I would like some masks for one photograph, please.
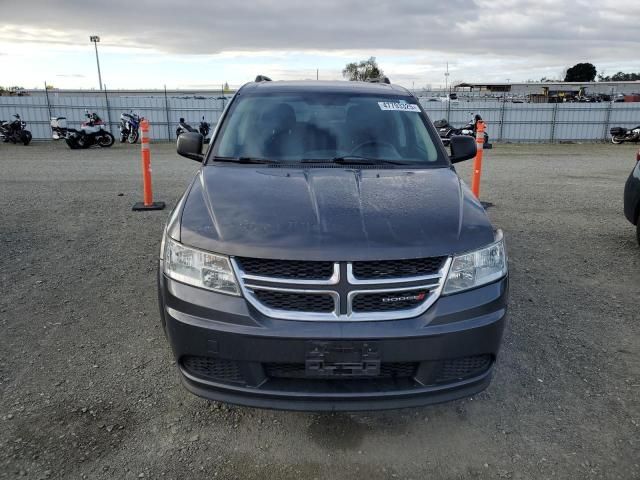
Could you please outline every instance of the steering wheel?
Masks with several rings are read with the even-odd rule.
[[[353,148],[350,153],[352,154],[360,150],[364,147],[368,145],[380,145],[388,148],[393,149],[393,151],[397,153],[397,150],[394,145],[388,142],[379,140],[367,140],[365,141],[360,143]]]

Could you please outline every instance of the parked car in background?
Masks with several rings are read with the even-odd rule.
[[[171,215],[163,235],[158,274],[161,320],[186,389],[212,400],[261,407],[301,410],[365,410],[406,407],[451,400],[480,392],[490,383],[506,319],[508,283],[506,253],[502,232],[493,228],[482,205],[456,173],[453,164],[476,156],[476,141],[470,136],[452,137],[448,155],[427,115],[408,89],[384,83],[342,82],[274,82],[262,80],[242,86],[226,110],[205,154],[202,134],[188,130],[177,138],[178,153],[203,164]]]
[[[452,92],[447,94],[447,95],[442,97],[438,97],[439,101],[443,102],[458,103],[459,103],[458,93]]]
[[[624,192],[624,212],[626,217],[632,224],[636,226],[636,234],[639,246],[640,244],[640,149],[636,154],[636,163],[626,182]]]

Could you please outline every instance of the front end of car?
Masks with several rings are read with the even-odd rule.
[[[506,318],[508,281],[506,253],[502,233],[496,232],[494,241],[485,247],[455,255],[413,259],[342,261],[286,260],[223,255],[189,247],[165,234],[158,277],[163,325],[172,347],[184,386],[194,394],[214,400],[257,407],[299,410],[367,410],[415,406],[457,399],[477,393],[489,385]]]

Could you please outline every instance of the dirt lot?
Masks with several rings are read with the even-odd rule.
[[[605,145],[498,146],[486,156],[482,197],[496,205],[488,211],[495,224],[505,230],[510,258],[511,284],[510,319],[493,383],[484,393],[469,399],[432,407],[375,413],[341,414],[288,413],[219,405],[194,397],[181,388],[168,346],[159,325],[154,274],[161,233],[168,212],[131,213],[131,203],[140,199],[139,147],[117,145],[109,150],[69,151],[64,144],[41,143],[25,147],[0,144],[0,205],[0,478],[180,478],[291,479],[350,478],[386,479],[555,478],[640,478],[640,253],[632,227],[622,216],[622,188],[633,163],[634,147]],[[172,206],[199,165],[175,155],[173,145],[153,145],[155,196]],[[469,162],[457,168],[466,179],[472,166]]]

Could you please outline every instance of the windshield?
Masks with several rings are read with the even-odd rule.
[[[280,163],[344,161],[344,163],[383,160],[387,163],[421,166],[442,166],[447,164],[425,124],[425,120],[414,98],[407,96],[360,95],[352,93],[300,92],[290,93],[276,93],[239,95],[232,104],[213,147],[213,156],[222,159],[261,159]]]

